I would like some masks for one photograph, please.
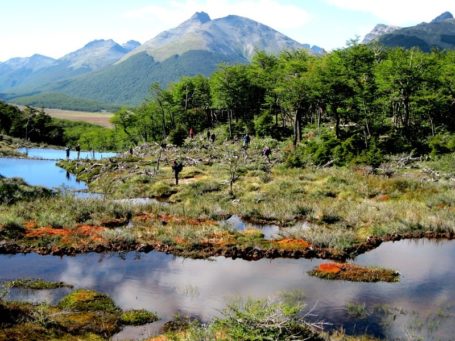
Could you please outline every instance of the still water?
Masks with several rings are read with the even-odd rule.
[[[60,188],[64,187],[65,189],[79,191],[88,189],[86,184],[76,180],[75,176],[56,165],[56,160],[62,159],[66,158],[65,150],[38,148],[21,148],[19,151],[28,155],[29,157],[37,159],[0,158],[0,175],[7,177],[18,177],[22,178],[30,185],[42,186],[50,188]],[[98,159],[112,157],[116,156],[116,153],[108,152],[94,152],[81,152],[80,158],[84,158]],[[70,159],[77,159],[77,154],[74,150],[70,152]]]
[[[75,177],[60,167],[56,166],[55,161],[47,160],[24,159],[10,158],[0,158],[0,175],[7,177],[19,177],[24,179],[24,181],[30,185],[41,186],[52,188],[64,187],[70,190],[82,190],[87,189],[85,183],[77,181]]]
[[[37,158],[49,160],[53,160],[66,159],[66,151],[63,149],[39,148],[20,148],[18,151],[27,155],[31,158]],[[112,157],[115,157],[117,154],[113,152],[100,152],[84,151],[80,151],[80,159],[100,159]],[[69,158],[73,160],[77,159],[77,153],[73,148],[70,152],[70,156]]]
[[[296,291],[304,294],[308,309],[315,307],[316,318],[332,323],[329,329],[343,328],[350,334],[367,333],[383,338],[404,338],[408,335],[421,336],[425,339],[451,340],[455,332],[454,316],[455,290],[455,241],[435,242],[426,240],[383,243],[379,248],[357,258],[355,263],[389,267],[401,272],[400,283],[354,283],[342,281],[328,281],[308,276],[307,272],[322,260],[290,259],[261,260],[254,262],[216,257],[212,261],[186,259],[165,254],[152,252],[147,254],[130,253],[124,254],[86,254],[73,257],[40,256],[35,254],[21,255],[0,255],[0,280],[27,277],[36,277],[67,282],[77,287],[90,288],[108,293],[121,308],[142,308],[156,311],[163,320],[170,319],[177,312],[194,315],[206,321],[218,315],[220,311],[231,299],[241,297],[264,298],[276,298],[283,292]],[[10,292],[10,298],[55,302],[65,294],[65,290],[34,292],[18,291]],[[142,328],[128,328],[115,339],[144,337],[156,333],[156,323]],[[351,303],[365,308],[363,317],[349,315],[347,307]],[[435,316],[439,316],[437,327],[430,323]]]

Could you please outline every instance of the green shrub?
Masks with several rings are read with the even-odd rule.
[[[187,136],[187,132],[185,128],[182,126],[180,125],[178,126],[170,132],[169,137],[171,143],[177,146],[182,146]]]
[[[452,134],[447,133],[443,134],[438,134],[434,136],[430,139],[428,144],[431,149],[431,154],[434,156],[441,154],[444,154],[449,153],[455,151],[455,134]]]
[[[12,221],[8,221],[2,226],[4,227],[0,227],[0,238],[3,239],[18,239],[22,238],[25,233],[25,228],[20,224],[16,222]]]

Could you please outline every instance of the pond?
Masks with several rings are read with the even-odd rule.
[[[75,176],[60,167],[56,166],[55,161],[47,160],[26,159],[10,158],[0,158],[0,175],[7,177],[19,177],[24,179],[29,185],[42,186],[55,189],[63,186],[67,189],[72,190],[86,190],[87,188],[86,184],[76,180]]]
[[[65,149],[39,148],[21,148],[17,150],[31,158],[36,158],[48,160],[53,160],[66,159],[66,153]],[[112,157],[115,157],[118,153],[110,152],[80,151],[80,159],[100,159]],[[70,151],[70,156],[69,158],[73,160],[77,159],[77,153],[74,149]]]
[[[90,288],[108,293],[121,308],[143,308],[156,311],[164,321],[171,318],[176,312],[197,316],[204,320],[212,319],[232,299],[238,297],[275,298],[282,292],[294,292],[303,293],[308,310],[314,307],[315,319],[321,319],[332,324],[329,329],[344,328],[348,334],[366,333],[382,338],[404,338],[409,335],[423,336],[423,339],[451,339],[455,332],[454,316],[455,290],[455,241],[436,242],[427,240],[384,243],[378,248],[357,258],[355,262],[364,265],[375,265],[393,268],[401,273],[400,283],[357,283],[323,280],[309,276],[307,272],[320,263],[320,259],[264,259],[254,262],[217,257],[210,261],[186,259],[161,253],[87,254],[70,257],[42,256],[34,254],[21,255],[0,255],[0,280],[28,277],[39,277],[48,280],[64,281],[77,287]],[[43,291],[37,294],[17,290],[10,293],[10,298],[54,302],[65,294],[65,290]],[[156,333],[159,322],[143,327],[126,329],[114,339],[122,339],[146,337]],[[347,307],[362,307],[356,315],[349,315]]]
[[[75,176],[56,165],[56,160],[65,158],[65,150],[46,148],[21,148],[19,151],[26,154],[30,157],[36,159],[0,158],[0,175],[7,177],[19,177],[24,179],[24,181],[31,185],[42,186],[55,189],[64,187],[66,189],[74,191],[87,191],[87,186],[85,183],[78,181]],[[115,152],[95,152],[93,157],[92,152],[81,152],[80,158],[94,158],[99,159],[117,156]],[[88,197],[93,198],[101,195],[94,193],[78,193],[79,198]],[[77,153],[73,150],[69,157],[73,159],[77,158]]]

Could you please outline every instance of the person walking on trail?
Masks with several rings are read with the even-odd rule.
[[[175,159],[173,162],[172,169],[174,173],[175,179],[175,184],[178,185],[179,178],[179,174],[182,170],[183,168],[183,164],[181,162],[177,162]]]
[[[251,139],[248,133],[246,133],[243,137],[243,146],[245,149],[248,148],[248,147],[250,143]]]
[[[69,159],[70,157],[70,148],[68,145],[65,150],[66,154],[66,159]]]
[[[269,163],[270,163],[271,148],[269,146],[265,146],[267,147],[264,147],[262,153],[266,158]]]
[[[78,144],[75,149],[76,149],[77,155],[77,160],[81,159],[80,158],[80,153],[81,149],[79,144]]]
[[[189,130],[189,136],[192,140],[194,137],[194,129],[191,127]]]
[[[210,141],[211,139],[211,135],[210,130],[207,130],[207,141],[211,142]]]
[[[215,142],[216,136],[213,132],[210,137],[211,143],[213,144]]]

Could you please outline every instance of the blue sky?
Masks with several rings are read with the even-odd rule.
[[[206,11],[213,19],[234,14],[248,17],[266,24],[300,42],[318,45],[329,50],[345,46],[346,41],[357,36],[363,37],[378,23],[402,26],[410,26],[425,21],[429,21],[446,10],[455,14],[455,0],[449,0],[38,0],[2,1],[0,8],[2,16],[0,23],[0,62],[13,57],[25,57],[37,53],[57,58],[77,49],[94,39],[113,39],[120,43],[133,39],[142,43],[164,30],[174,27],[191,16],[195,11]]]

